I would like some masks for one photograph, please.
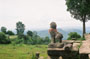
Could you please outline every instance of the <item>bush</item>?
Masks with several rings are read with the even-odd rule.
[[[12,31],[8,30],[7,33],[9,35],[14,35],[14,33]]]
[[[15,44],[13,45],[18,44],[23,44],[24,43],[24,39],[19,39],[17,38],[12,40],[12,44]]]
[[[1,27],[1,31],[6,34],[6,32],[7,28],[5,27]]]
[[[44,44],[49,44],[51,40],[50,40],[48,36],[47,35],[44,39]]]
[[[72,38],[75,38],[77,40],[81,38],[81,36],[76,32],[71,32],[67,35],[69,35],[67,40],[72,40]]]
[[[11,42],[7,36],[4,34],[6,33],[0,32],[0,44],[7,44],[11,43]]]
[[[27,36],[28,34],[31,38],[33,36],[33,32],[29,30],[28,32],[27,30]]]
[[[11,39],[13,44],[32,44],[32,39],[27,36],[28,35],[23,35],[22,38],[17,38],[19,37],[12,39]]]
[[[78,40],[84,40],[86,39],[82,37]]]
[[[38,44],[48,44],[50,41],[49,37],[42,38],[36,34],[35,33],[32,37],[28,35],[21,35],[16,38],[12,38],[11,40],[13,44],[22,44],[20,43],[25,44],[29,44],[33,45]]]

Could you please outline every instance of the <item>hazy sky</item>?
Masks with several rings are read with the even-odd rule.
[[[63,28],[72,27],[70,28],[78,27],[82,27],[82,22],[79,21],[72,18],[71,17],[70,13],[66,11],[67,7],[66,9],[65,1],[63,0],[0,0],[0,27],[3,26],[7,27],[7,29],[12,29],[13,31],[16,27],[16,22],[21,21],[25,24],[27,30],[28,29],[32,30],[39,29],[48,29],[49,27],[50,22],[55,21],[57,23],[58,27],[59,28]],[[87,27],[89,27],[90,23],[90,21],[86,23]]]

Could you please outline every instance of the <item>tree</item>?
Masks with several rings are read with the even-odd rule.
[[[0,44],[8,44],[12,42],[7,38],[8,37],[4,34],[6,33],[0,32]]]
[[[44,43],[47,44],[51,43],[50,42],[50,40],[48,36],[47,35],[44,39]]]
[[[6,34],[6,32],[7,28],[5,27],[1,27],[1,31]]]
[[[71,13],[72,17],[83,22],[83,38],[85,33],[86,33],[85,28],[85,22],[89,20],[90,20],[90,0],[66,0],[67,10],[68,11]]]
[[[33,36],[33,32],[29,30],[27,33],[27,36],[28,34],[31,38]]]
[[[8,30],[7,33],[9,35],[16,35],[10,30]]]
[[[23,35],[25,29],[25,25],[21,22],[20,21],[16,23],[16,25],[17,35],[21,38]]]
[[[69,35],[67,40],[72,40],[72,38],[75,38],[77,40],[82,37],[76,32],[71,32],[67,35]]]
[[[38,36],[36,31],[33,31],[33,37],[32,35],[33,39],[37,39]]]

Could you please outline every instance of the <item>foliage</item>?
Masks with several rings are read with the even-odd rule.
[[[75,38],[76,40],[82,37],[76,32],[71,32],[67,35],[69,35],[67,40],[72,40],[72,38]]]
[[[15,38],[11,38],[12,44],[30,44],[30,40],[32,39],[30,39],[25,35],[23,35],[21,39],[17,37]]]
[[[43,39],[38,36],[37,37],[33,37],[32,39],[32,43],[33,45],[38,44],[42,44],[43,43]]]
[[[31,38],[33,36],[33,32],[29,30],[27,33],[27,36],[28,34]]]
[[[89,9],[90,5],[90,0],[66,0],[67,10],[68,11],[73,15],[71,16],[77,19],[82,21],[85,20],[86,21],[90,19],[90,7]],[[85,15],[85,19],[81,19],[84,17]]]
[[[19,38],[15,36],[10,36],[10,39],[13,45],[20,44],[30,44],[28,45],[32,44],[30,45],[43,44],[49,44],[50,42],[50,41],[49,37],[41,38],[40,36],[34,37],[31,38],[30,36],[26,35],[24,35],[22,39]],[[14,37],[14,38],[13,39],[13,37]]]
[[[88,20],[90,20],[90,0],[66,0],[67,10],[68,11],[72,14],[72,17],[83,22],[83,37],[85,33],[85,22]]]
[[[48,36],[47,35],[44,39],[44,44],[49,44],[50,42],[50,40]]]
[[[8,30],[7,33],[9,35],[15,35],[14,32],[13,32],[10,30]]]
[[[49,44],[50,42],[50,41],[49,37],[42,38],[39,36],[32,38],[32,44]],[[37,39],[34,39],[35,38]]]
[[[5,27],[1,27],[1,31],[6,34],[6,32],[7,28]]]
[[[84,40],[86,39],[82,37],[78,40]]]
[[[25,25],[21,22],[20,21],[16,23],[16,26],[17,34],[19,38],[22,38],[25,28]]]
[[[4,34],[6,33],[0,32],[0,44],[7,44],[11,43],[11,42],[7,36]]]
[[[22,22],[18,22],[16,24],[17,35],[15,35],[11,30],[8,30],[7,33],[4,27],[4,32],[6,32],[6,34],[3,33],[2,35],[4,35],[3,37],[0,37],[0,38],[3,38],[1,39],[2,40],[1,43],[2,41],[5,41],[6,44],[6,41],[8,42],[11,42],[13,45],[16,45],[16,44],[31,44],[31,45],[35,45],[35,44],[49,44],[50,43],[50,40],[49,37],[45,37],[45,38],[43,38],[39,36],[36,31],[34,31],[33,32],[31,31],[30,30],[27,32],[27,35],[24,34],[25,27],[24,24],[22,24]],[[6,36],[4,37],[4,36]],[[6,39],[6,38],[8,38]],[[9,39],[11,39],[9,40]],[[7,40],[5,41],[5,40]],[[5,38],[5,39],[4,38]],[[2,39],[3,39],[3,40]]]
[[[48,44],[50,41],[49,37],[42,38],[38,35],[36,31],[35,32],[34,30],[33,35],[30,41],[31,43],[31,44],[35,45],[36,44]]]
[[[13,39],[12,42],[13,45],[20,44],[24,44],[24,39],[23,38],[21,39],[15,38],[17,39]]]
[[[32,36],[32,37],[28,35],[24,35],[24,34],[17,36],[19,35],[9,35],[9,38],[11,42],[13,45],[20,44],[30,44],[28,45],[32,44],[30,45],[41,44],[49,44],[50,42],[49,36],[48,38],[47,36],[43,38],[38,35],[36,31],[34,31],[35,32],[31,32],[33,33]]]
[[[37,37],[38,36],[36,31],[33,31],[33,37]]]
[[[78,45],[78,48],[79,50],[82,45],[82,42],[81,40],[80,45]]]
[[[33,53],[31,59],[36,59],[35,53],[34,55]]]

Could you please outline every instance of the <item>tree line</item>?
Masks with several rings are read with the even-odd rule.
[[[16,23],[16,33],[17,31],[16,35],[13,31],[9,30],[7,30],[7,28],[3,26],[1,27],[0,38],[0,44],[6,44],[10,43],[15,44],[22,44],[20,43],[29,44],[47,44],[51,41],[50,40],[48,36],[44,37],[40,37],[37,33],[38,32],[34,31],[28,30],[26,34],[24,34],[25,28],[25,24],[24,24],[20,21]],[[13,39],[13,37],[14,37],[14,38]]]

